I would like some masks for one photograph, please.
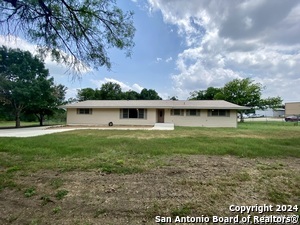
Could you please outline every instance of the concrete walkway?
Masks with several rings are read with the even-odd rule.
[[[155,123],[154,128],[153,126],[152,130],[174,130],[174,124],[172,123]]]

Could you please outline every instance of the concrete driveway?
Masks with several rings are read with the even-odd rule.
[[[73,129],[67,128],[54,128],[48,129],[51,127],[49,126],[44,126],[42,127],[37,127],[19,128],[1,129],[0,130],[0,137],[30,137],[43,135],[60,132],[69,131]]]
[[[74,126],[74,127],[70,126],[64,127],[52,127],[50,126],[36,127],[18,128],[0,129],[0,137],[31,137],[38,136],[55,133],[68,131],[75,130],[89,129],[106,130],[174,130],[174,124],[155,124],[155,126],[153,127],[120,127],[116,126],[112,127],[94,127],[88,126],[86,127],[82,126],[78,127]]]

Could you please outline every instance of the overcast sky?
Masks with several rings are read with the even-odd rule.
[[[124,91],[131,89],[139,92],[142,88],[155,89],[163,99],[173,96],[177,96],[181,99],[187,99],[192,91],[205,89],[210,86],[221,87],[227,82],[237,78],[250,78],[264,85],[263,97],[269,97],[281,96],[285,102],[300,101],[299,91],[300,87],[300,0],[178,0],[117,0],[118,6],[125,10],[134,10],[134,24],[137,30],[134,40],[135,44],[132,57],[126,58],[124,52],[117,50],[111,50],[112,70],[108,71],[104,68],[84,74],[80,80],[73,81],[71,76],[65,74],[66,68],[46,59],[46,65],[56,82],[64,84],[69,88],[67,97],[75,97],[78,88],[99,88],[104,83],[110,81],[119,83]],[[35,46],[21,39],[9,39],[0,35],[0,44],[15,46],[31,51]]]

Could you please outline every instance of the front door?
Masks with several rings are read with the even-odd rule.
[[[164,109],[157,109],[157,122],[160,123],[164,123]]]

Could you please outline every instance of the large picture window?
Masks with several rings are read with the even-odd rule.
[[[133,109],[129,108],[131,109],[122,109],[120,110],[121,118],[124,119],[133,118],[142,119],[146,119],[147,110],[145,109]]]
[[[208,110],[208,116],[220,116],[229,117],[230,115],[230,110],[216,109],[212,109],[214,110]]]
[[[81,108],[77,109],[77,114],[92,114],[92,109],[86,108]]]
[[[198,109],[187,109],[186,111],[186,115],[189,116],[200,116],[200,110]]]
[[[183,116],[184,114],[184,110],[182,109],[171,109],[171,115],[174,116]]]

